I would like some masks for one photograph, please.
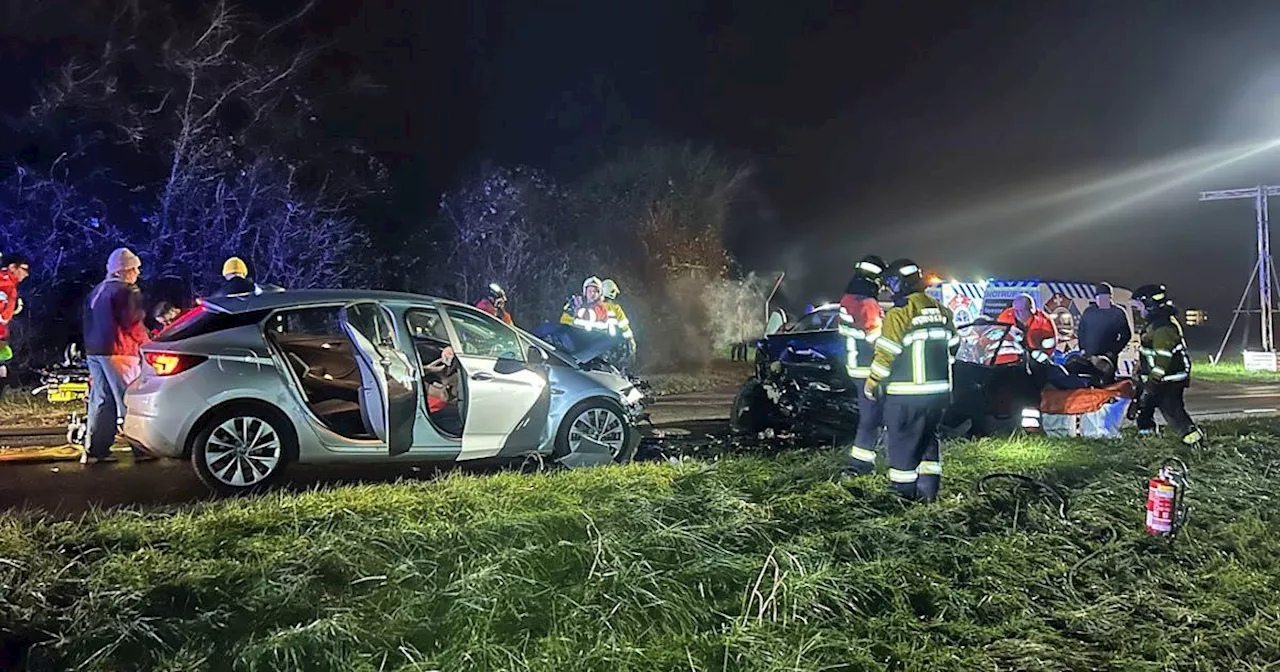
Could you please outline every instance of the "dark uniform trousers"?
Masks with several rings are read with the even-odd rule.
[[[884,425],[884,399],[874,400],[868,399],[864,393],[866,379],[853,378],[858,398],[858,424],[853,445],[848,452],[847,471],[860,475],[873,473],[875,465],[875,453]]]
[[[1151,431],[1156,428],[1154,413],[1158,409],[1165,419],[1178,433],[1179,437],[1186,437],[1197,429],[1185,408],[1184,401],[1184,394],[1187,386],[1184,380],[1169,383],[1149,381],[1144,385],[1148,388],[1144,392],[1136,421],[1139,430]]]
[[[884,418],[886,430],[891,482],[895,490],[905,498],[932,501],[938,496],[941,473],[940,448],[937,429],[949,401],[949,395],[891,395],[886,397],[884,404]]]

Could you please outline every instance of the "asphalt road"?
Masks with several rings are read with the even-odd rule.
[[[165,460],[133,465],[126,457],[118,464],[85,466],[72,462],[0,465],[0,508],[30,508],[57,517],[75,517],[92,508],[107,508],[128,505],[148,507],[194,503],[212,499],[186,462]],[[669,436],[701,436],[723,432],[734,392],[724,390],[667,396],[650,408],[653,422]],[[1280,384],[1196,383],[1187,393],[1187,405],[1193,416],[1203,419],[1251,414],[1280,413]],[[398,479],[433,478],[441,469],[433,466],[408,467],[404,466],[371,468],[291,466],[285,488],[296,490],[357,482],[389,482]],[[495,465],[468,466],[468,471],[491,471]]]

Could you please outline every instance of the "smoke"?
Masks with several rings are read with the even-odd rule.
[[[708,312],[712,317],[708,329],[711,342],[717,350],[727,348],[732,344],[763,336],[766,320],[764,305],[770,286],[768,281],[751,273],[745,278],[738,280],[723,279],[710,284],[703,293]]]

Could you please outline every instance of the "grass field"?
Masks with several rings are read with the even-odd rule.
[[[65,425],[68,414],[78,410],[83,411],[84,403],[50,403],[44,395],[36,396],[24,389],[9,389],[0,396],[0,427],[28,427],[61,426]]]
[[[1280,457],[1280,421],[1215,423],[1209,452],[1187,457],[1194,480],[1190,526],[1171,544],[1142,532],[1145,480],[1174,445],[1164,439],[1114,441],[986,440],[947,447],[944,500],[929,506],[907,506],[888,494],[882,475],[837,483],[834,455],[799,451],[771,459],[732,456],[715,462],[655,463],[539,475],[449,476],[437,482],[353,487],[210,504],[181,512],[100,514],[76,523],[0,515],[0,628],[13,643],[38,641],[27,656],[30,670],[608,670],[1263,670],[1280,661],[1280,527],[1272,477]],[[993,470],[1028,473],[1052,482],[1069,497],[1068,520],[1059,519],[1056,499],[1004,482],[991,482],[988,495],[975,492],[976,479]]]
[[[1212,364],[1205,358],[1197,358],[1193,363],[1193,379],[1210,382],[1219,382],[1280,383],[1280,373],[1260,371],[1248,371],[1244,369],[1243,362],[1238,360],[1224,360],[1217,364]]]

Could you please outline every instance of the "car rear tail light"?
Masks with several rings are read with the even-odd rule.
[[[161,330],[160,334],[173,331],[181,325],[187,324],[207,311],[202,304],[197,303],[195,307],[179,315],[180,316]]]
[[[205,361],[206,357],[194,355],[158,352],[149,352],[144,354],[147,362],[154,370],[157,376],[165,377],[181,373]]]

